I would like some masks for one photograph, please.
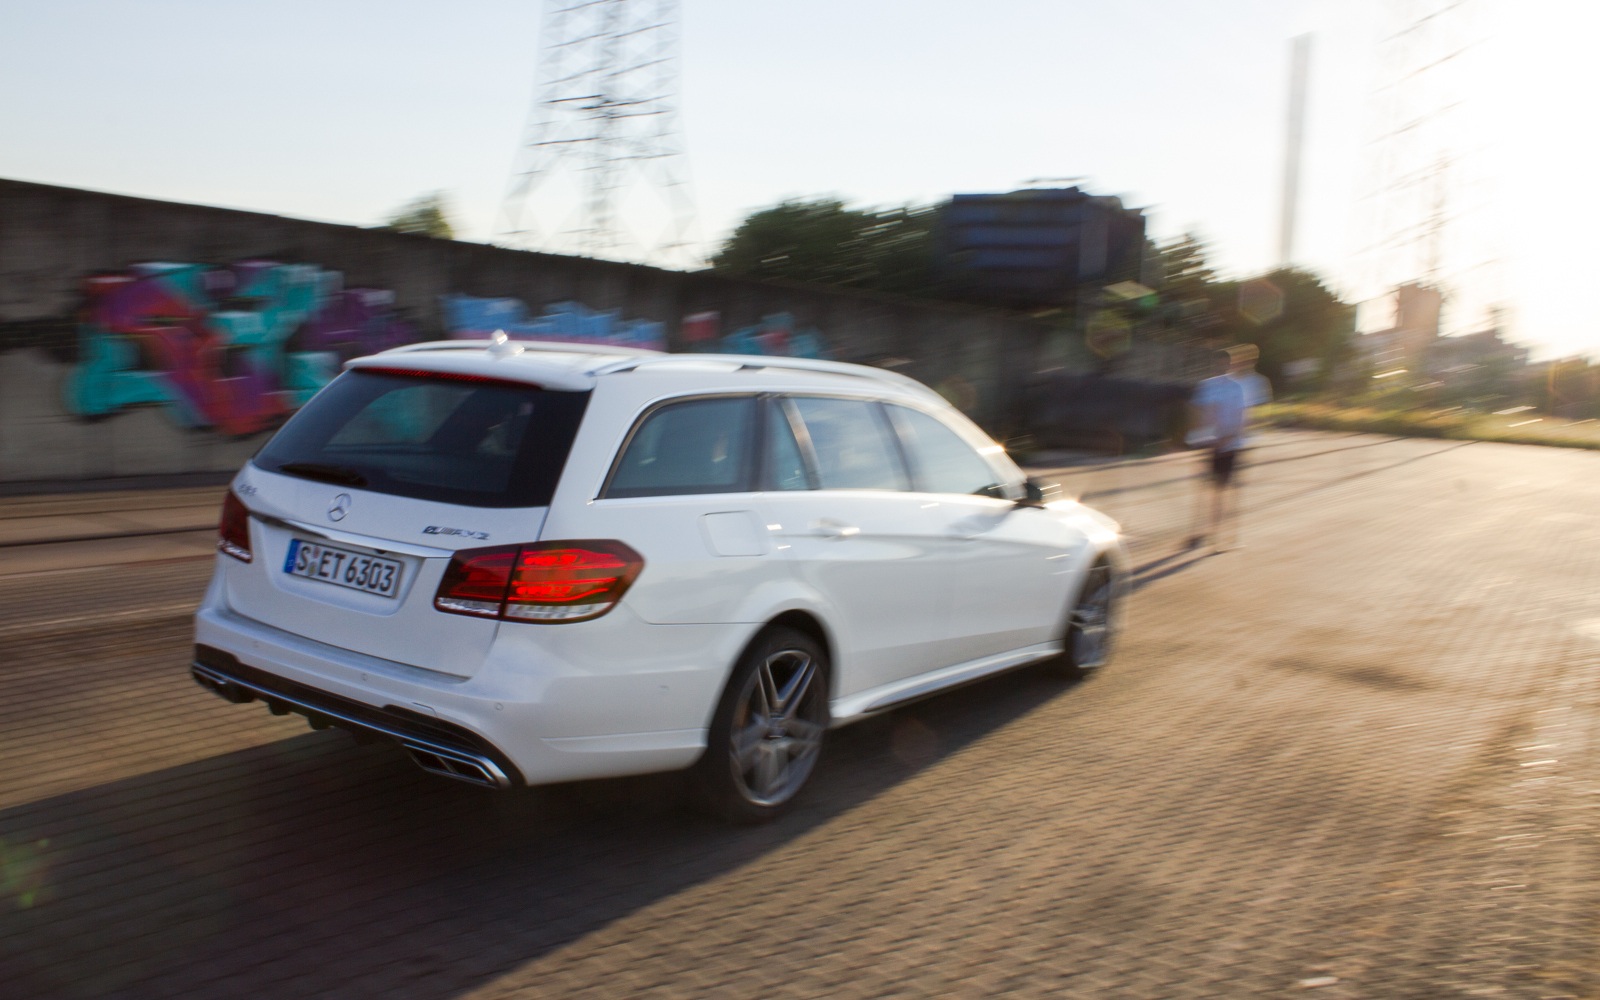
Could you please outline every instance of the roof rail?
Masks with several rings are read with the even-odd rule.
[[[604,363],[590,370],[590,374],[599,375],[651,367],[669,367],[675,364],[714,362],[732,364],[751,369],[781,369],[829,373],[869,379],[930,394],[937,395],[930,387],[908,376],[890,370],[852,363],[818,359],[757,355],[730,354],[678,353],[633,358]]]
[[[661,352],[643,348],[634,348],[617,345],[608,345],[512,339],[507,342],[529,352],[537,352],[604,355],[647,359],[667,356]],[[496,345],[494,340],[459,340],[434,341],[405,345],[389,349],[381,353],[405,353],[462,349],[487,349]]]

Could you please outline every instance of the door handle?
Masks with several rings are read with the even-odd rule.
[[[814,534],[825,538],[841,539],[853,537],[860,534],[860,527],[831,519],[822,519],[812,523],[811,527]]]

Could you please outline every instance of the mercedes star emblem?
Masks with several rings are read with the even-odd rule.
[[[328,509],[328,516],[333,522],[341,521],[348,513],[352,505],[352,497],[346,493],[340,493],[334,497]]]

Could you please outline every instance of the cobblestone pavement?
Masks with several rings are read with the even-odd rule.
[[[762,829],[725,829],[679,809],[671,776],[492,794],[421,775],[396,751],[219,701],[187,679],[188,616],[208,573],[207,561],[152,551],[110,568],[80,559],[46,570],[0,546],[0,994],[9,997],[1049,996],[1054,997],[1600,997],[1600,455],[1540,448],[1324,435],[1270,436],[1247,471],[1245,549],[1214,555],[1182,549],[1193,508],[1191,455],[1059,470],[1063,485],[1124,520],[1141,571],[1116,662],[1076,686],[1023,671],[834,733],[813,785],[793,815]]]

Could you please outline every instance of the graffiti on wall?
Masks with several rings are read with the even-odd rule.
[[[510,339],[549,341],[579,344],[619,346],[652,350],[666,350],[664,323],[642,319],[622,319],[619,311],[595,311],[577,302],[565,301],[548,305],[540,316],[530,316],[523,301],[513,298],[486,298],[457,294],[441,296],[440,302],[449,336],[456,339],[486,339],[497,331],[504,331]]]
[[[688,315],[684,320],[681,332],[686,347],[692,350],[737,354],[799,357],[806,358],[827,358],[829,353],[822,335],[813,327],[797,329],[791,315],[786,312],[768,314],[758,323],[739,328],[726,335],[719,335],[720,315],[714,311]]]
[[[147,263],[87,279],[78,326],[79,361],[67,379],[65,394],[68,411],[86,417],[105,416],[136,405],[160,405],[181,425],[243,436],[265,429],[295,409],[338,372],[343,360],[417,340],[415,329],[395,316],[392,291],[343,288],[342,274],[310,265],[248,259],[225,267],[184,263]]]
[[[440,297],[449,336],[462,339],[488,339],[495,331],[504,331],[508,338],[661,350],[667,349],[664,323],[642,319],[622,319],[619,311],[594,311],[577,302],[565,301],[546,306],[542,315],[531,317],[523,301],[513,298],[484,298],[455,294]],[[828,356],[825,340],[815,328],[797,328],[789,312],[768,314],[759,322],[722,335],[720,313],[702,312],[685,316],[680,327],[680,338],[686,349],[703,352],[821,358]]]
[[[418,341],[419,331],[396,315],[392,291],[343,287],[342,274],[312,265],[248,259],[228,266],[151,262],[87,278],[77,325],[78,361],[66,380],[64,392],[67,411],[82,417],[104,417],[135,406],[158,405],[182,426],[244,436],[272,427],[338,374],[347,359]],[[534,317],[518,299],[447,295],[440,298],[446,330],[455,339],[486,338],[499,329],[513,338],[666,350],[666,325],[658,321],[622,318],[619,311],[598,311],[573,301],[554,302]],[[679,333],[688,350],[826,358],[826,343],[814,328],[797,328],[790,313],[772,313],[757,323],[721,334],[719,313],[703,311],[684,318]]]

